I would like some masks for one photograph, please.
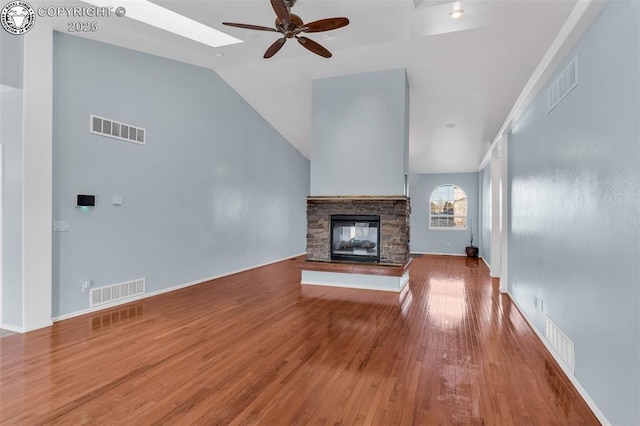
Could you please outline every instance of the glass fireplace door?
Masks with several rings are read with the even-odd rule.
[[[379,216],[373,215],[331,215],[331,259],[336,260],[370,262],[380,262],[380,257],[379,245],[380,241],[380,220]]]

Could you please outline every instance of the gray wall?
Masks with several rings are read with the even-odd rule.
[[[404,175],[407,169],[409,100],[409,90],[405,69],[396,69],[385,71],[358,74],[314,80],[312,86],[311,167],[311,195],[404,195]]]
[[[545,315],[549,316],[575,344],[575,377],[610,421],[617,425],[640,425],[640,258],[638,252],[640,237],[640,82],[640,1],[610,1],[561,66],[560,71],[574,55],[578,54],[579,84],[549,115],[545,113],[544,93],[539,96],[516,124],[509,138],[509,173],[511,204],[511,222],[509,238],[509,286],[513,296],[533,320],[537,329],[544,334]],[[532,302],[533,296],[542,298],[546,313],[536,312]]]
[[[147,280],[147,291],[151,292],[295,255],[305,252],[305,200],[309,190],[309,162],[217,75],[212,71],[88,40],[55,33],[54,47],[54,220],[69,220],[71,232],[54,233],[54,317],[75,312],[89,307],[88,294],[80,291],[81,282],[90,278],[99,287],[144,276]],[[142,146],[88,133],[90,113],[146,128],[148,145]],[[85,211],[75,207],[75,194],[96,194],[96,207]],[[112,205],[112,195],[123,195],[123,206]]]
[[[480,185],[480,196],[481,200],[480,207],[480,214],[479,241],[478,243],[480,255],[484,258],[488,265],[490,262],[491,251],[490,248],[491,244],[492,222],[492,214],[491,210],[492,206],[492,201],[491,168],[490,163],[479,173]]]
[[[3,309],[0,323],[17,327],[22,326],[22,262],[23,162],[23,118],[22,61],[22,37],[13,36],[2,30],[0,34],[0,49],[2,53],[0,64],[0,83],[17,89],[0,94],[0,143],[3,149],[2,177],[3,181],[2,219],[2,241],[3,245],[2,260]]]
[[[0,52],[2,52],[2,59],[0,62],[0,84],[16,88],[20,88],[22,85],[22,66],[23,58],[22,54],[23,44],[23,37],[10,34],[3,30],[0,34]]]
[[[411,252],[418,253],[465,254],[465,247],[469,245],[470,239],[469,221],[467,230],[429,230],[429,200],[432,192],[438,187],[445,184],[455,184],[464,190],[468,198],[468,217],[472,222],[474,237],[474,245],[478,246],[478,234],[479,178],[478,173],[454,173],[452,174],[413,174],[409,176],[409,193],[411,200],[411,229],[410,240]]]

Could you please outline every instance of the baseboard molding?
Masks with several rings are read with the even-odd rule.
[[[0,327],[1,329],[16,333],[24,333],[23,328],[19,326],[17,326],[10,324],[2,323],[4,324],[0,324]]]
[[[27,327],[23,328],[22,334],[23,333],[25,333],[52,326],[53,325],[53,321],[46,321],[41,323]]]
[[[62,315],[52,318],[52,322],[57,322],[96,312],[148,298],[200,284],[213,280],[244,272],[266,266],[298,257],[307,254],[305,252],[272,261],[240,269],[227,272],[213,276],[196,280],[147,293],[137,296],[117,301],[107,304],[85,309]],[[8,328],[5,328],[10,331],[15,331]]]
[[[491,268],[489,264],[484,257],[480,256],[479,255],[480,260],[481,258],[485,264],[489,269],[489,271],[491,271]],[[492,278],[493,276],[491,274],[490,272],[490,275]]]
[[[26,333],[51,326],[54,323],[51,321],[46,321],[41,323],[27,327],[18,326],[10,324],[0,324],[0,328],[11,332],[23,334]]]
[[[603,426],[610,426],[611,422],[606,417],[579,382],[576,377],[567,370],[564,365],[546,339],[536,327],[531,319],[510,293],[506,293],[530,327],[534,332],[561,369],[573,385],[597,418]]]
[[[466,254],[462,253],[463,254],[453,253],[443,253],[427,252],[423,252],[411,251],[410,254],[430,255],[449,256],[459,256],[466,257]]]

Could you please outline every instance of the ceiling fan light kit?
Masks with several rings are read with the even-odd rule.
[[[224,25],[247,29],[262,31],[279,32],[284,36],[276,41],[267,49],[263,58],[270,58],[276,54],[282,47],[288,39],[294,38],[304,47],[310,51],[322,57],[329,58],[332,56],[331,52],[315,41],[299,34],[304,33],[312,33],[328,31],[343,27],[349,24],[349,20],[345,17],[328,18],[315,21],[305,24],[299,16],[290,12],[291,7],[295,4],[296,0],[270,0],[272,6],[276,15],[275,28],[248,24],[223,22]]]

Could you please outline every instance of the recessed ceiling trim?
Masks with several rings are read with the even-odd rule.
[[[100,7],[112,7],[114,11],[117,7],[123,7],[127,10],[125,16],[138,21],[178,35],[212,47],[219,47],[243,42],[241,40],[177,13],[146,0],[83,0],[87,3]]]

